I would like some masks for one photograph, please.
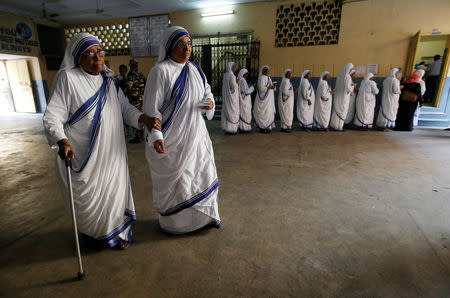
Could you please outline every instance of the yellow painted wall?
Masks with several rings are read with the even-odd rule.
[[[192,35],[210,35],[218,32],[227,33],[254,31],[254,39],[261,41],[260,58],[260,65],[267,64],[271,66],[272,76],[281,76],[285,68],[292,68],[296,77],[305,69],[311,69],[316,77],[325,69],[329,70],[333,75],[337,75],[342,67],[347,62],[351,62],[355,65],[365,65],[369,63],[379,63],[379,76],[385,76],[391,67],[405,67],[406,58],[410,37],[421,29],[423,35],[431,34],[433,27],[446,34],[450,33],[450,19],[448,15],[450,8],[450,0],[371,0],[364,2],[345,4],[343,8],[339,41],[339,45],[300,47],[278,48],[274,46],[276,10],[279,6],[304,1],[272,1],[233,5],[235,15],[207,18],[200,18],[201,10],[180,11],[169,14],[172,25],[180,25],[188,29]],[[157,58],[140,58],[140,71],[147,76],[149,71],[155,64]],[[47,79],[50,87],[56,71],[46,71],[42,58],[37,52],[32,55],[40,58],[41,70],[43,79]],[[109,57],[112,70],[117,72],[120,64],[128,64],[129,56]],[[19,17],[0,13],[0,24],[15,23]],[[105,24],[115,20],[104,20],[92,24]]]
[[[350,3],[343,6],[340,34],[338,45],[276,48],[274,38],[276,10],[280,4],[288,4],[302,1],[263,2],[238,5],[234,5],[235,14],[230,16],[207,18],[200,18],[201,10],[182,11],[170,14],[170,18],[173,25],[185,26],[191,33],[196,35],[253,30],[255,38],[261,41],[260,63],[272,66],[272,75],[281,76],[285,68],[292,68],[297,76],[306,68],[312,68],[314,75],[318,76],[323,68],[328,68],[335,76],[346,62],[351,62],[355,65],[364,65],[368,63],[380,63],[379,75],[385,76],[391,67],[405,67],[406,58],[410,37],[420,30],[425,34],[430,34],[434,27],[445,33],[450,32],[450,19],[448,15],[450,8],[450,0],[370,0],[366,2]]]
[[[268,64],[271,68],[273,76],[281,76],[286,68],[292,68],[297,77],[305,69],[311,69],[316,77],[326,68],[336,77],[345,62],[353,62],[354,66],[379,63],[379,76],[385,76],[391,67],[398,67],[405,68],[406,59],[410,38],[421,29],[423,34],[431,34],[433,27],[444,33],[450,33],[450,20],[447,15],[450,10],[450,0],[371,0],[364,2],[346,4],[343,6],[339,45],[300,47],[276,48],[274,44],[276,10],[279,6],[299,2],[300,1],[272,1],[233,5],[234,15],[206,18],[201,18],[200,14],[205,10],[198,10],[180,11],[169,14],[172,25],[179,25],[185,27],[193,35],[204,35],[254,31],[254,39],[261,41],[260,58],[260,65]],[[129,56],[108,57],[112,69],[117,72],[119,64],[128,64]],[[146,75],[156,61],[156,57],[140,59],[140,70]],[[105,20],[94,24],[105,24],[115,20]],[[125,19],[114,19],[120,21]]]

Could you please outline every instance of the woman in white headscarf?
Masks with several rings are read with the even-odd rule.
[[[292,128],[293,115],[294,103],[294,93],[297,92],[297,89],[294,89],[292,84],[290,80],[292,76],[292,69],[286,69],[280,87],[278,98],[278,107],[280,116],[281,124],[281,130],[285,132],[291,132]]]
[[[203,72],[198,64],[188,61],[192,51],[192,46],[189,33],[182,27],[174,26],[168,28],[164,34],[157,63],[152,69],[148,77],[144,95],[144,111],[150,115],[162,120],[162,130],[146,131],[146,156],[150,169],[152,179],[153,191],[152,197],[154,205],[159,214],[159,222],[162,230],[169,233],[176,234],[191,232],[206,226],[213,226],[220,227],[220,220],[218,208],[218,193],[219,181],[216,169],[212,144],[202,115],[205,111],[207,119],[211,120],[214,115],[214,102],[210,87]]]
[[[374,117],[375,108],[376,102],[376,96],[379,92],[376,83],[373,79],[374,75],[372,73],[368,73],[365,77],[361,84],[357,97],[356,102],[356,111],[354,121],[354,123],[358,128],[366,130],[372,128]]]
[[[346,118],[344,122],[345,125],[347,125],[351,124],[354,118],[356,109],[356,99],[358,92],[358,90],[355,82],[354,87],[354,88],[350,95],[349,102],[349,106]],[[353,69],[352,70],[350,73],[350,77],[352,78],[352,84],[357,70]]]
[[[329,123],[331,114],[332,102],[332,98],[335,93],[330,87],[328,81],[330,77],[330,72],[326,71],[321,74],[317,89],[315,104],[314,113],[314,128],[321,130],[327,130]]]
[[[238,82],[234,73],[237,67],[235,62],[229,62],[227,65],[226,71],[223,76],[222,93],[222,100],[221,123],[222,129],[225,133],[232,134],[236,134],[238,130],[239,122],[239,99]]]
[[[301,79],[299,85],[299,91],[297,97],[297,117],[299,121],[300,127],[308,131],[312,129],[313,125],[315,94],[314,89],[310,81],[311,75],[310,70],[305,70],[302,74]]]
[[[272,83],[271,79],[268,75],[269,71],[269,67],[266,65],[261,68],[258,79],[257,86],[257,94],[255,100],[254,107],[254,111],[253,109],[256,124],[260,129],[261,132],[266,133],[271,131],[275,126],[274,118],[275,116],[275,112],[274,91],[276,87],[276,82]]]
[[[419,73],[420,77],[419,78],[419,82],[421,89],[421,95],[419,104],[418,104],[414,115],[413,124],[415,126],[419,125],[418,124],[419,117],[420,113],[420,109],[422,105],[422,98],[426,91],[426,85],[424,80],[423,79],[424,74],[425,76],[425,71],[426,70],[420,69],[415,71],[418,73]]]
[[[343,131],[343,127],[347,116],[349,105],[350,97],[355,87],[352,81],[350,74],[353,68],[353,63],[347,63],[343,68],[337,78],[336,87],[336,92],[333,103],[332,112],[330,123],[330,128],[336,131]]]
[[[397,114],[399,103],[399,97],[401,93],[400,81],[399,81],[398,77],[400,74],[400,69],[396,68],[391,69],[387,78],[383,81],[383,85],[382,100],[377,119],[376,123],[377,127],[386,131],[391,129],[395,127],[395,122]]]
[[[239,125],[239,132],[251,132],[252,108],[251,95],[254,91],[254,87],[248,85],[247,80],[249,73],[247,69],[244,68],[240,70],[238,75],[239,95],[240,100],[239,101],[240,116]]]
[[[147,117],[128,102],[121,89],[116,85],[111,72],[104,64],[104,52],[98,38],[86,33],[81,33],[74,36],[67,47],[63,62],[56,78],[48,106],[43,118],[45,133],[51,147],[59,147],[59,157],[56,161],[56,169],[63,186],[63,191],[68,198],[65,161],[71,162],[72,188],[79,232],[105,242],[111,247],[117,246],[122,249],[128,247],[131,240],[131,225],[136,218],[128,169],[127,156],[123,125],[123,118],[128,125],[138,128],[141,122],[151,127],[153,126]],[[73,158],[69,158],[69,151],[74,154]]]

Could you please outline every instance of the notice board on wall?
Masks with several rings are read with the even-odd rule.
[[[160,43],[163,34],[169,25],[169,15],[159,15],[157,16],[146,16],[129,18],[130,49],[131,55],[133,57],[157,57]]]

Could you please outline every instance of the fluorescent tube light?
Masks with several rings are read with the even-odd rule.
[[[227,10],[225,11],[217,12],[203,13],[202,12],[201,17],[205,17],[218,16],[232,14],[236,13],[233,11],[235,10]]]

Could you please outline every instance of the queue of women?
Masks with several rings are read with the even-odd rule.
[[[330,74],[327,70],[321,74],[317,89],[311,85],[311,70],[305,70],[302,74],[298,88],[294,88],[291,80],[293,73],[291,69],[286,69],[279,87],[278,97],[275,101],[275,91],[277,87],[277,82],[272,80],[269,75],[270,68],[266,65],[261,68],[256,85],[249,85],[247,81],[249,73],[245,68],[240,70],[237,79],[234,73],[238,70],[235,62],[229,62],[223,78],[222,94],[223,100],[221,123],[223,131],[228,134],[251,131],[252,113],[256,125],[264,134],[272,131],[275,127],[276,101],[279,111],[281,131],[286,132],[292,132],[295,111],[300,128],[306,131],[316,130],[323,131],[331,130],[336,131],[344,131],[344,126],[365,130],[372,129],[374,121],[376,102],[376,96],[379,90],[372,73],[367,73],[359,87],[353,81],[356,72],[353,64],[347,63],[338,75],[334,91],[329,84]],[[378,129],[387,131],[391,129],[411,131],[417,123],[418,112],[420,108],[421,98],[425,91],[425,84],[422,78],[424,74],[423,70],[416,71],[401,85],[399,80],[400,69],[392,68],[383,83],[382,101],[377,118],[375,122]],[[251,95],[255,90],[256,94],[252,112]],[[296,108],[294,112],[294,102],[296,98]]]

